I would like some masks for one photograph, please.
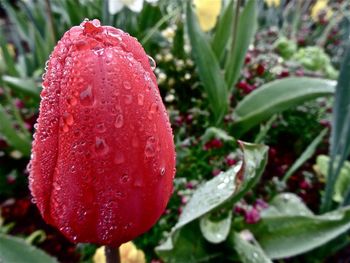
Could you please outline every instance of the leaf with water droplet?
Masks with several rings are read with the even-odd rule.
[[[246,225],[254,235],[257,240],[268,256],[273,259],[279,259],[298,255],[314,249],[347,232],[350,228],[350,207],[343,208],[321,215],[315,215],[303,204],[301,199],[293,194],[287,193],[282,193],[273,199],[269,208],[261,214],[261,219],[258,224],[252,225]]]
[[[238,233],[234,232],[232,236],[232,239],[233,245],[243,263],[272,263],[272,262],[264,252],[258,243],[253,239],[249,241],[244,239],[243,236]]]
[[[227,237],[229,233],[231,225],[232,219],[232,210],[227,211],[229,212],[224,213],[224,215],[220,215],[220,219],[213,219],[214,215],[212,214],[208,214],[200,218],[200,228],[202,233],[206,240],[207,240],[212,243],[216,244],[224,241]]]
[[[184,208],[179,220],[172,230],[167,241],[155,249],[157,252],[167,262],[201,262],[199,258],[197,259],[182,261],[176,261],[176,260],[191,256],[194,252],[187,248],[180,241],[182,235],[193,235],[185,232],[192,232],[194,228],[198,228],[198,218],[205,217],[207,213],[214,211],[219,211],[225,206],[231,207],[236,202],[258,181],[263,171],[267,161],[268,146],[239,142],[241,148],[243,152],[243,159],[240,165],[238,164],[227,171],[220,174],[204,184],[196,190],[190,200]],[[210,240],[217,241],[225,237],[230,220],[227,219],[226,224],[218,227],[222,229],[222,237],[218,238],[213,238],[214,232],[206,233]],[[199,242],[198,249],[204,248],[203,242],[204,238],[197,232],[195,242]],[[206,260],[219,255],[207,255]],[[177,256],[171,257],[175,252]]]
[[[242,142],[238,142],[243,151],[243,157],[242,162],[231,168],[227,171],[220,174],[203,185],[197,190],[195,192],[190,200],[183,210],[178,222],[174,229],[177,229],[194,220],[215,209],[217,209],[223,205],[229,203],[233,205],[236,202],[252,187],[257,183],[265,167],[267,160],[267,154],[268,146],[253,144]]]

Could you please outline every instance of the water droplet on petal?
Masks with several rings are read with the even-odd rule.
[[[80,94],[80,101],[83,106],[91,106],[94,102],[94,98],[92,90],[92,86],[90,85],[88,85],[85,90],[83,90]]]
[[[123,82],[123,86],[126,90],[130,90],[132,87],[130,83],[131,82],[125,81]]]
[[[147,115],[149,120],[152,120],[153,119],[153,115],[157,112],[158,112],[158,104],[156,103],[152,103],[149,110],[148,115]]]
[[[124,123],[123,116],[121,113],[117,115],[115,123],[115,127],[117,128],[121,128],[123,125]]]
[[[157,112],[158,110],[158,104],[154,103],[152,103],[150,108],[150,112],[153,114]]]
[[[106,131],[106,127],[104,123],[103,122],[99,122],[101,123],[96,124],[96,130],[101,133],[104,133]]]
[[[156,141],[154,137],[152,136],[148,138],[146,142],[145,151],[145,155],[147,158],[152,157],[155,155]]]
[[[69,126],[63,123],[60,125],[60,130],[64,132],[65,133],[69,131]]]
[[[74,122],[74,118],[73,118],[72,114],[71,114],[67,112],[65,112],[63,116],[64,121],[66,125],[71,126],[72,126]]]
[[[138,105],[142,106],[144,103],[144,95],[142,94],[138,94]]]
[[[162,167],[160,170],[160,175],[163,176],[165,175],[165,170],[166,172],[165,167]]]
[[[156,63],[154,59],[150,56],[148,56],[149,61],[150,65],[150,66],[153,72],[156,68]]]
[[[127,183],[129,180],[130,179],[127,173],[125,173],[121,176],[120,181],[123,183]]]
[[[101,154],[106,154],[108,152],[109,148],[107,144],[104,139],[100,137],[96,137],[95,140],[95,149],[96,153]]]
[[[73,96],[68,96],[67,99],[67,103],[72,106],[75,106],[77,103],[77,99]]]

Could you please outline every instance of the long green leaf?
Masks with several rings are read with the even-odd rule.
[[[322,211],[329,211],[332,207],[332,198],[335,184],[339,175],[341,168],[344,162],[350,154],[350,77],[349,73],[350,69],[350,46],[349,44],[342,64],[337,86],[336,89],[335,100],[333,108],[333,115],[331,135],[330,148],[331,165],[329,166],[328,179],[326,186],[325,194],[322,201]],[[346,200],[345,205],[350,204],[350,186]]]
[[[57,263],[58,261],[44,252],[38,249],[33,246],[27,244],[24,240],[6,235],[0,234],[0,262],[13,263],[18,263],[22,262],[31,263]]]
[[[27,94],[37,98],[39,98],[39,90],[37,85],[33,79],[27,78],[28,79],[23,78],[19,78],[11,76],[5,75],[6,76],[2,76],[2,80],[9,86],[15,90],[19,92]]]
[[[222,119],[228,108],[228,96],[226,83],[220,69],[219,63],[204,34],[199,27],[190,2],[187,3],[187,22],[189,38],[192,46],[192,51],[197,67],[200,78],[208,97],[209,105],[213,113],[215,123],[219,123]]]
[[[283,181],[287,181],[289,177],[303,165],[307,160],[313,156],[318,146],[326,134],[328,130],[329,129],[324,129],[311,143],[300,156],[293,164],[288,170],[285,174],[283,178]]]
[[[236,35],[234,39],[233,38],[234,43],[231,48],[228,58],[228,62],[225,71],[225,77],[227,85],[231,91],[237,81],[241,71],[244,61],[246,53],[253,38],[257,27],[257,0],[248,0],[248,1],[240,15],[238,23]]]
[[[234,0],[230,0],[229,4],[226,6],[218,22],[216,27],[215,34],[212,41],[212,45],[211,45],[214,53],[219,61],[220,61],[223,56],[225,52],[228,41],[232,33],[233,21],[234,14],[233,5]]]
[[[1,104],[0,105],[0,134],[2,134],[6,139],[9,144],[26,156],[30,156],[31,143],[30,138],[26,137],[21,134],[22,136],[19,135],[18,131],[15,130],[13,123],[10,118]]]
[[[248,226],[265,252],[270,258],[275,259],[290,257],[304,253],[320,246],[344,233],[350,229],[350,207],[339,209],[329,213],[317,216],[307,209],[300,199],[292,194],[282,194],[275,197],[269,209],[262,213],[262,219],[258,224]]]
[[[6,68],[9,74],[16,76],[18,75],[18,73],[15,66],[15,59],[14,57],[10,55],[10,53],[6,44],[5,35],[3,34],[3,30],[0,29],[0,43],[1,51],[4,61],[6,65]]]
[[[250,242],[246,240],[238,233],[234,233],[233,236],[233,242],[235,249],[237,252],[240,258],[243,263],[272,263],[272,262],[261,248],[258,243],[254,240]]]
[[[270,82],[262,86],[251,93],[238,103],[234,113],[234,118],[233,133],[238,137],[240,136],[258,124],[272,116],[273,114],[278,113],[312,99],[322,96],[332,95],[334,93],[336,82],[330,80],[304,77],[302,78],[291,77]]]

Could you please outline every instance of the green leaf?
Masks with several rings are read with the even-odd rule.
[[[14,124],[11,120],[9,116],[6,112],[2,105],[0,103],[0,134],[1,134],[5,137],[7,142],[13,147],[18,150],[23,154],[26,156],[30,156],[31,143],[30,138],[24,136],[18,132],[15,131]]]
[[[31,95],[38,98],[40,93],[38,88],[34,80],[29,78],[25,79],[24,78],[20,78],[9,76],[5,75],[7,76],[3,76],[2,79],[4,82],[5,83],[15,90],[19,92],[22,92],[26,94]]]
[[[167,263],[187,263],[208,262],[209,260],[219,256],[221,253],[211,249],[209,245],[202,236],[197,221],[189,224],[182,228],[173,235],[169,236],[167,240],[162,244],[155,248],[156,253]]]
[[[215,123],[220,123],[226,112],[228,107],[228,96],[227,87],[217,59],[204,34],[199,27],[191,6],[191,2],[188,2],[187,7],[187,22],[189,38],[191,43],[193,56],[196,63],[200,79],[208,97],[209,105],[214,116]]]
[[[270,209],[262,213],[260,222],[255,225],[247,225],[267,255],[273,259],[279,259],[298,255],[307,252],[324,244],[344,233],[350,229],[350,207],[339,209],[329,213],[317,216],[312,214],[312,212],[304,205],[300,199],[292,194],[283,194],[276,197],[272,203]]]
[[[2,55],[5,63],[6,64],[6,68],[9,74],[16,76],[18,75],[18,73],[15,66],[15,58],[12,56],[11,55],[8,49],[8,47],[4,35],[3,30],[0,30],[0,46],[1,50],[0,51],[0,55]]]
[[[240,199],[259,179],[263,171],[267,161],[268,146],[240,142],[240,146],[243,152],[243,159],[242,164],[238,164],[227,171],[220,174],[203,185],[199,189],[195,191],[192,197],[184,208],[178,222],[175,226],[173,230],[176,230],[202,216],[209,212],[214,210],[228,202],[232,204]]]
[[[234,139],[233,137],[228,135],[227,132],[221,129],[214,127],[211,127],[207,128],[201,139],[202,143],[204,144],[210,140],[214,138],[229,142],[230,141],[234,141]]]
[[[241,236],[245,236],[243,231],[242,235],[238,233],[233,233],[233,242],[235,249],[237,252],[240,258],[243,263],[272,263],[272,262],[261,248],[258,243],[254,240],[252,240],[252,243],[246,240]]]
[[[337,86],[336,89],[335,99],[333,109],[333,114],[331,134],[330,145],[330,150],[331,164],[329,168],[327,184],[324,197],[323,197],[321,210],[325,212],[331,210],[332,206],[332,199],[334,192],[334,187],[340,172],[342,166],[344,162],[350,154],[350,77],[349,73],[350,69],[350,46],[349,44],[342,64]],[[345,199],[344,205],[350,204],[350,188]]]
[[[283,181],[287,181],[289,177],[303,165],[307,160],[313,156],[318,146],[326,134],[328,130],[329,129],[324,129],[311,143],[300,156],[293,164],[288,170],[285,174],[283,178]]]
[[[209,214],[205,215],[204,216],[200,218],[200,228],[201,232],[206,240],[212,243],[216,244],[225,241],[230,231],[231,224],[232,220],[232,210],[229,210],[227,214],[222,218],[214,220],[212,219],[213,215]]]
[[[194,192],[192,197],[183,210],[178,222],[173,228],[166,242],[156,248],[156,252],[167,262],[206,262],[209,258],[220,256],[215,246],[214,251],[210,251],[210,247],[201,234],[198,219],[213,211],[220,212],[222,207],[228,206],[232,208],[233,203],[237,201],[240,197],[254,185],[260,177],[267,161],[267,147],[263,145],[257,145],[241,142],[239,142],[243,152],[243,158],[242,165],[238,165],[219,175],[207,182]],[[206,228],[203,224],[206,219],[202,219],[202,230],[208,239],[215,242],[221,239],[213,238],[214,232]],[[226,237],[226,227],[232,223],[228,220],[219,226],[222,236]]]
[[[291,77],[270,82],[262,86],[251,93],[238,103],[234,113],[234,118],[235,122],[232,129],[234,134],[239,137],[253,127],[272,116],[273,114],[281,112],[289,108],[294,107],[309,100],[322,96],[330,95],[334,94],[336,82],[331,80],[302,77]]]
[[[225,52],[228,41],[232,33],[233,21],[234,13],[233,4],[234,0],[230,0],[229,4],[226,6],[221,16],[220,17],[216,27],[215,34],[213,38],[212,43],[211,45],[214,53],[219,61],[220,61],[223,56]]]
[[[350,182],[350,163],[349,161],[345,161],[342,166],[336,181],[334,188],[333,200],[336,202],[342,202],[349,188]],[[328,175],[330,158],[328,156],[324,155],[319,155],[316,159],[316,164],[313,168],[322,175],[326,180],[327,182],[328,178]]]
[[[27,244],[24,240],[6,235],[0,234],[0,262],[4,262],[13,263],[17,262],[36,263],[57,263],[58,261],[41,250]]]
[[[235,44],[232,44],[231,49],[228,56],[228,62],[225,71],[225,77],[228,88],[232,90],[233,86],[237,81],[241,71],[247,51],[252,40],[255,34],[257,26],[257,0],[248,0],[248,1],[240,15],[237,27],[237,31],[235,36],[233,40]]]
[[[300,197],[292,193],[282,193],[278,195],[270,202],[270,205],[268,209],[262,211],[262,216],[263,218],[276,216],[295,215],[302,215],[300,216],[309,215],[313,215],[312,211],[305,205]]]

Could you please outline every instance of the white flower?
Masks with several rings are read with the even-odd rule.
[[[139,13],[142,10],[143,6],[144,0],[109,0],[108,5],[109,13],[113,15],[120,11],[124,6],[125,6],[132,11],[135,12]],[[146,0],[146,2],[154,3],[158,1],[159,0]]]

